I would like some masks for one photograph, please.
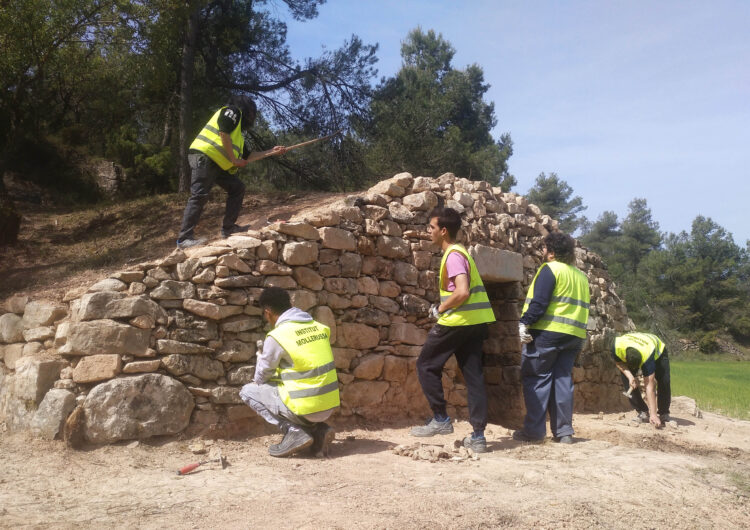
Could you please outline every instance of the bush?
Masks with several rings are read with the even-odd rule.
[[[720,345],[718,341],[718,331],[710,331],[705,334],[699,339],[698,346],[700,351],[705,354],[712,354],[718,352],[720,349]]]
[[[108,157],[115,160],[125,169],[126,181],[123,193],[128,196],[135,196],[171,191],[174,183],[170,181],[170,176],[174,173],[173,169],[174,165],[170,147],[161,148],[153,144],[138,141],[136,130],[131,126],[123,126],[108,137],[106,153]]]

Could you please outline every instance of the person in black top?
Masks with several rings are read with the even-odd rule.
[[[221,233],[223,237],[239,232],[246,231],[248,227],[236,225],[244,196],[245,186],[235,174],[238,168],[244,167],[250,162],[270,156],[283,155],[287,149],[283,146],[277,146],[265,151],[251,152],[243,134],[249,130],[255,121],[257,111],[255,103],[247,96],[234,96],[228,105],[224,106],[215,113],[190,146],[188,158],[191,169],[191,195],[186,206],[177,242],[178,248],[186,248],[204,243],[205,239],[196,239],[194,233],[210,191],[214,184],[221,186],[227,193],[226,207]]]

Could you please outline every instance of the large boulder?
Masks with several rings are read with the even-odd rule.
[[[170,377],[159,374],[146,374],[138,376],[115,379],[96,386],[89,393],[83,405],[85,420],[84,436],[89,441],[95,443],[112,443],[120,440],[148,438],[154,436],[175,434],[183,430],[188,425],[194,405],[193,397],[183,384]]]

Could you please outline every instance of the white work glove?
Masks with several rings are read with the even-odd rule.
[[[437,304],[433,304],[430,308],[429,312],[429,316],[435,320],[439,319],[440,315]]]
[[[532,342],[533,338],[529,333],[525,324],[519,323],[519,335],[521,343],[526,344]]]
[[[261,339],[260,339],[256,341],[256,346],[257,352],[256,350],[256,355],[261,355],[264,343],[265,342]]]

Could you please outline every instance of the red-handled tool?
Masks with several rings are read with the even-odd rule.
[[[192,471],[198,467],[204,464],[212,462],[220,462],[223,470],[227,467],[226,457],[220,455],[219,457],[189,464],[177,470],[177,475],[184,475]]]

